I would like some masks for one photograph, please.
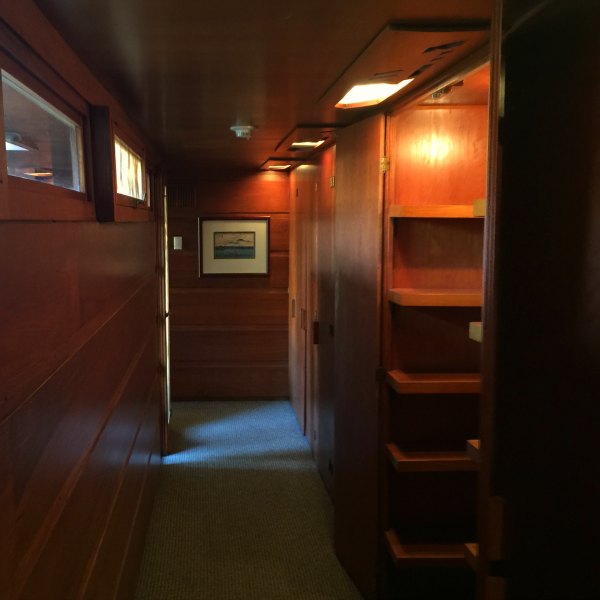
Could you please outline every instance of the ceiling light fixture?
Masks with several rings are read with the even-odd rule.
[[[7,151],[29,151],[38,150],[35,146],[25,143],[22,139],[21,134],[8,132],[5,135],[5,147]]]
[[[235,125],[230,127],[230,130],[235,132],[236,138],[241,138],[249,140],[251,139],[252,132],[255,127],[251,125]]]
[[[291,164],[282,164],[280,165],[271,165],[266,168],[269,170],[276,170],[280,171],[287,170],[291,168]]]
[[[344,109],[367,107],[379,104],[412,82],[415,78],[410,78],[403,80],[396,84],[382,83],[356,85],[347,92],[346,94],[334,107]]]
[[[326,140],[320,140],[318,141],[302,141],[294,142],[289,146],[288,150],[292,151],[305,150],[315,149],[322,145]]]

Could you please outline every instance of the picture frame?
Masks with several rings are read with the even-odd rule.
[[[227,275],[264,276],[269,275],[269,218],[198,218],[199,276]]]

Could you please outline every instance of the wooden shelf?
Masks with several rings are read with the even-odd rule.
[[[464,552],[464,557],[468,565],[475,571],[477,570],[479,547],[478,543],[466,543],[463,548]]]
[[[440,205],[391,205],[389,209],[389,216],[392,218],[435,218],[450,219],[454,218],[459,219],[480,218],[485,216],[485,208],[486,202],[484,198],[481,200],[477,200],[472,204]]]
[[[469,322],[469,338],[473,340],[482,343],[482,322]]]
[[[467,440],[467,449],[466,447],[467,456],[472,460],[476,462],[480,462],[479,447],[479,440]]]
[[[406,373],[400,370],[392,370],[387,373],[386,380],[392,389],[398,393],[403,394],[476,394],[480,392],[481,386],[480,374],[466,373]]]
[[[442,307],[480,307],[482,304],[482,291],[477,289],[434,289],[396,288],[388,290],[388,300],[393,303],[402,306],[419,306]]]
[[[402,544],[393,530],[387,530],[385,534],[388,550],[395,564],[399,568],[426,567],[465,567],[466,565],[463,545],[457,544]]]
[[[388,457],[395,470],[399,472],[432,472],[461,471],[474,471],[478,469],[478,464],[470,458],[466,452],[462,451],[411,452],[402,451],[395,443],[388,443],[386,446]]]

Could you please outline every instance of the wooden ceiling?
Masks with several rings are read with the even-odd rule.
[[[362,117],[366,112],[336,110],[327,93],[371,46],[388,23],[425,24],[484,23],[489,20],[492,0],[304,0],[300,1],[196,0],[35,0],[40,8],[110,91],[121,101],[145,134],[163,154],[172,173],[181,178],[194,178],[210,172],[258,168],[269,156],[281,156],[286,147],[280,143],[301,125],[329,124],[342,125]],[[237,139],[229,127],[236,124],[252,124],[255,128],[251,140]],[[473,41],[480,46],[487,33]]]

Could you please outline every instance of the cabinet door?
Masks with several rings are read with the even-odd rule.
[[[378,387],[376,373],[380,363],[380,302],[382,183],[379,158],[383,155],[384,118],[378,115],[340,131],[337,145],[336,166],[336,195],[334,240],[336,293],[335,343],[335,444],[334,467],[335,502],[335,545],[339,558],[365,597],[374,598],[376,591],[376,565],[378,542]]]

